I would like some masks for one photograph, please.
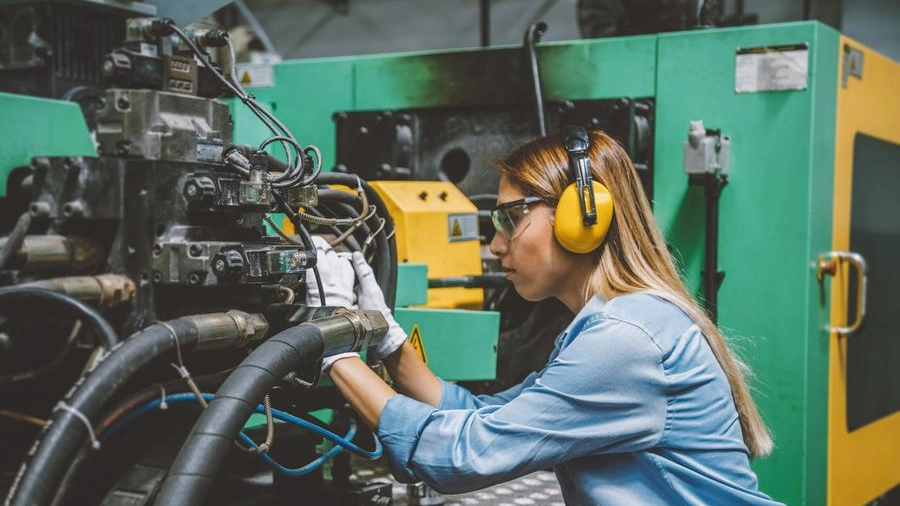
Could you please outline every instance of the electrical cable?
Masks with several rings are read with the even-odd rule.
[[[47,374],[55,371],[64,361],[75,344],[82,327],[81,320],[76,320],[73,325],[68,337],[62,348],[50,362],[36,369],[0,376],[0,385],[7,383],[13,383],[33,380]]]
[[[47,421],[42,419],[28,415],[0,408],[0,416],[6,417],[15,420],[30,424],[38,427],[42,427]]]
[[[298,216],[288,204],[279,191],[273,191],[272,194],[275,199],[277,204],[288,217],[293,224],[297,233],[301,239],[301,241],[307,249],[315,254],[316,250],[315,246],[309,233],[301,222]],[[324,292],[324,287],[321,280],[321,276],[319,275],[318,266],[316,264],[311,268],[314,273],[320,300],[320,305],[325,307],[326,303]]]
[[[99,312],[74,298],[63,294],[42,288],[18,286],[0,288],[0,305],[17,300],[31,300],[42,303],[55,305],[69,313],[65,316],[74,316],[90,324],[98,341],[98,345],[109,351],[115,347],[119,340],[116,332],[109,323]]]
[[[207,57],[187,35],[170,19],[164,19],[164,23],[170,29],[186,44],[194,54],[211,72],[221,83],[244,103],[266,126],[273,133],[277,136],[283,136],[292,140],[294,146],[299,146],[290,130],[281,122],[256,102],[254,97],[246,92],[242,87],[236,77],[236,58],[232,41],[226,36],[225,41],[229,49],[229,55],[231,59],[230,81],[220,71],[209,64]],[[302,150],[297,152],[297,159],[294,163],[286,140],[280,141],[288,159],[288,166],[293,170],[302,170]]]

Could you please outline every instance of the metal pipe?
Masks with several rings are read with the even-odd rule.
[[[11,254],[5,267],[31,271],[52,271],[83,272],[99,268],[104,260],[102,250],[99,245],[90,239],[55,235],[35,235],[24,237],[19,247]],[[5,247],[10,238],[4,237],[0,239],[0,248]]]
[[[136,287],[133,281],[126,276],[115,274],[105,274],[96,276],[78,276],[54,278],[15,285],[21,287],[27,287],[40,288],[67,295],[77,300],[105,309],[110,309],[130,302],[134,299],[136,292]]]
[[[490,18],[491,4],[490,0],[480,0],[480,25],[481,47],[490,47]]]
[[[543,22],[539,22],[529,26],[525,33],[524,40],[524,47],[529,61],[534,93],[535,97],[538,127],[538,130],[541,137],[546,136],[546,127],[543,106],[543,95],[541,85],[539,66],[535,46],[547,29],[547,24]]]

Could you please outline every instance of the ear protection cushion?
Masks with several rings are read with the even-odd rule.
[[[576,183],[571,184],[563,191],[556,208],[554,223],[554,234],[557,240],[565,249],[577,253],[588,253],[598,248],[604,240],[610,227],[613,215],[613,199],[608,189],[602,184],[596,181],[591,181],[597,210],[597,223],[586,227],[583,222],[580,200]]]

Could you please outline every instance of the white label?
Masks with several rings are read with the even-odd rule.
[[[198,161],[217,163],[221,163],[222,161],[223,144],[218,142],[198,141],[197,144],[196,156]]]
[[[464,214],[452,214],[448,215],[448,236],[450,242],[468,241],[473,240],[478,240],[478,222],[476,214],[468,213]]]
[[[274,86],[274,69],[272,65],[268,64],[245,64],[243,65],[238,65],[236,71],[237,77],[242,87],[270,87]]]
[[[147,56],[151,56],[156,57],[158,53],[157,50],[157,46],[155,45],[142,42],[139,47],[140,54]]]
[[[808,44],[795,44],[793,45],[756,47],[750,48],[739,48],[736,55],[735,78],[735,92],[740,93],[752,93],[766,91],[805,90],[808,86]]]

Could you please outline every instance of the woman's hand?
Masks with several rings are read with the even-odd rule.
[[[366,261],[364,255],[359,252],[354,252],[351,259],[353,267],[359,280],[359,284],[357,289],[358,305],[359,309],[380,311],[385,317],[389,325],[389,330],[376,349],[377,358],[381,360],[397,351],[407,339],[407,335],[393,317],[391,311],[385,301],[383,293],[376,280],[373,270]]]
[[[313,236],[312,240],[315,246],[317,255],[317,269],[321,279],[325,297],[325,305],[355,308],[354,277],[354,271],[349,258],[349,254],[336,252],[322,236]],[[314,272],[311,268],[307,273],[306,283],[307,287],[306,298],[306,304],[310,306],[323,306],[319,293],[318,285],[316,281]]]

